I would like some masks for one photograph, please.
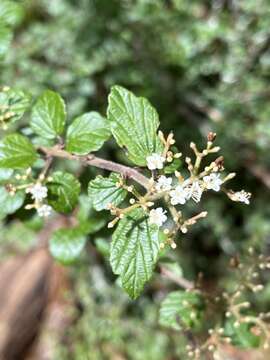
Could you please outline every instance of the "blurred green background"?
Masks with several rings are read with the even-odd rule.
[[[230,276],[224,272],[230,256],[243,251],[251,244],[264,253],[269,252],[270,234],[270,156],[270,4],[268,0],[84,0],[24,0],[15,2],[21,6],[7,27],[0,23],[0,84],[29,90],[36,97],[47,87],[61,93],[68,105],[69,120],[88,110],[96,110],[105,114],[110,86],[119,84],[150,100],[160,114],[161,128],[166,133],[174,131],[179,150],[190,155],[189,142],[194,141],[202,148],[208,131],[215,131],[225,159],[225,169],[239,174],[230,184],[234,190],[245,189],[253,194],[250,206],[230,202],[225,196],[206,196],[200,206],[210,214],[206,219],[192,228],[192,232],[180,237],[178,249],[170,256],[179,263],[186,278],[193,279],[202,271],[210,286],[230,281]],[[64,341],[56,341],[53,359],[123,359],[146,360],[178,359],[183,350],[180,335],[160,328],[157,322],[158,307],[164,292],[175,287],[157,276],[137,302],[131,302],[116,284],[106,259],[110,233],[102,230],[90,238],[88,248],[77,265],[71,268],[72,298],[76,299],[77,306],[71,306],[69,310],[76,313],[76,323],[65,332]],[[26,252],[35,242],[36,232],[41,226],[31,217],[24,225],[20,220],[26,217],[22,210],[2,224],[1,253],[2,258],[18,252]],[[111,141],[102,151],[102,157],[124,162],[123,155]],[[270,288],[266,289],[259,302],[258,308],[268,308]],[[87,171],[81,173],[81,180],[86,184],[95,171]],[[22,240],[17,238],[18,230],[25,233]]]

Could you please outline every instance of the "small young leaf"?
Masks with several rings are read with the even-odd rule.
[[[80,192],[80,183],[72,174],[64,172],[58,171],[52,175],[52,181],[47,184],[48,190],[48,202],[56,211],[66,213],[70,212],[75,206],[78,200]]]
[[[201,322],[203,306],[203,301],[198,293],[194,292],[175,291],[168,294],[168,295],[164,300],[161,305],[160,311],[159,322],[161,325],[172,328],[176,330],[180,330],[184,327],[191,328],[198,328],[201,326]]]
[[[31,167],[37,158],[37,154],[32,144],[25,136],[16,133],[6,136],[0,145],[0,167],[14,169],[19,169],[24,168]]]
[[[53,139],[59,135],[61,135],[64,131],[66,115],[65,104],[63,100],[60,95],[52,91],[47,90],[39,97],[36,103],[33,108],[31,119],[31,126],[34,132],[44,138],[49,139]]]
[[[102,146],[105,141],[109,138],[111,134],[109,125],[108,121],[104,118],[97,112],[90,112],[76,118],[73,122],[68,128],[67,133],[67,151],[80,155],[84,155],[90,152],[99,150]]]
[[[158,227],[149,223],[147,214],[141,209],[135,209],[120,220],[116,230],[113,235],[110,254],[110,262],[114,273],[120,276],[122,285],[131,298],[136,299],[143,289],[146,282],[151,278],[155,264],[158,258],[159,248],[159,234]]]
[[[107,112],[111,127],[111,131],[119,146],[127,148],[129,159],[137,165],[144,166],[147,164],[146,157],[154,153],[162,154],[163,146],[157,134],[157,130],[159,125],[158,115],[156,111],[152,106],[147,99],[138,97],[124,88],[119,86],[113,86],[109,98],[109,104]]]
[[[79,256],[86,243],[86,238],[76,227],[71,229],[61,229],[54,232],[50,240],[49,244],[49,248],[52,256],[60,262],[65,264],[69,264],[75,261]]]
[[[117,186],[120,180],[120,175],[113,173],[111,173],[109,177],[105,178],[101,176],[98,176],[93,180],[89,182],[88,193],[93,204],[93,207],[98,211],[102,210],[107,209],[107,205],[110,203],[117,206],[124,200],[128,192],[122,188]]]
[[[22,118],[25,112],[29,107],[31,102],[31,96],[27,93],[23,91],[15,89],[7,89],[9,90],[1,91],[0,94],[0,109],[3,109],[1,114],[4,118],[5,117],[11,114],[10,117],[6,118],[7,123],[12,123],[17,121]]]
[[[0,202],[1,206],[0,211],[0,219],[4,218],[8,215],[13,213],[20,208],[23,204],[25,196],[25,193],[22,191],[17,192],[14,196],[11,196],[4,187],[0,187]]]

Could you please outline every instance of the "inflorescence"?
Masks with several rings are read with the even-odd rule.
[[[178,206],[184,205],[192,199],[195,203],[199,203],[204,192],[211,190],[216,192],[223,191],[233,201],[241,202],[245,204],[249,204],[251,194],[243,190],[235,192],[224,187],[225,183],[235,177],[236,173],[230,173],[227,175],[222,175],[224,170],[224,161],[221,155],[207,165],[202,167],[202,161],[209,155],[215,154],[220,151],[220,147],[213,145],[217,134],[210,132],[208,135],[206,148],[200,152],[194,142],[190,143],[190,147],[194,153],[195,157],[194,163],[190,157],[186,157],[185,161],[187,168],[187,175],[178,171],[174,171],[174,176],[166,176],[164,171],[166,166],[183,155],[178,152],[174,152],[171,148],[175,143],[173,132],[166,139],[161,131],[159,131],[159,137],[164,146],[163,154],[153,153],[146,158],[147,166],[151,172],[150,185],[146,194],[142,196],[137,191],[134,186],[128,186],[123,179],[118,185],[130,192],[133,196],[130,200],[130,206],[124,209],[117,208],[112,204],[108,204],[108,208],[115,217],[107,226],[111,228],[128,212],[137,207],[141,207],[149,213],[149,223],[157,225],[159,227],[164,227],[163,231],[167,236],[166,243],[161,243],[161,249],[168,243],[172,248],[176,248],[175,238],[178,231],[186,233],[189,227],[195,224],[198,220],[207,216],[207,212],[203,211],[186,220]],[[171,215],[174,225],[170,227],[165,226],[168,219],[168,213]],[[160,207],[154,207],[156,201],[162,201],[166,208]]]

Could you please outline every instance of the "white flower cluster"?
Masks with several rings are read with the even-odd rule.
[[[162,155],[155,153],[154,153],[146,158],[147,164],[148,169],[150,170],[154,170],[159,169],[159,170],[163,168],[165,160],[167,160]]]
[[[31,194],[33,199],[39,202],[46,198],[47,196],[48,191],[47,187],[40,184],[41,183],[36,183],[36,184],[27,188],[26,192]]]
[[[251,193],[249,193],[243,190],[236,192],[229,192],[228,194],[229,198],[233,201],[240,202],[244,203],[248,205],[250,204],[250,201]]]
[[[149,216],[149,222],[150,224],[154,224],[160,227],[161,226],[166,222],[167,218],[166,214],[166,210],[163,210],[163,208],[159,207],[155,209],[153,209],[151,210]]]
[[[52,211],[52,207],[50,205],[44,204],[43,205],[43,200],[47,198],[48,191],[47,187],[38,182],[36,184],[29,186],[26,190],[26,192],[31,194],[32,199],[35,201],[34,205],[28,205],[27,208],[33,208],[33,207],[37,209],[37,212],[40,217],[46,217],[50,216]]]

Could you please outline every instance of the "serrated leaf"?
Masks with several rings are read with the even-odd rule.
[[[232,318],[227,320],[224,329],[224,336],[229,337],[231,338],[232,342],[233,345],[238,346],[244,348],[255,348],[259,346],[260,344],[260,337],[251,332],[252,324],[248,323],[242,323],[237,327],[234,326],[235,318]]]
[[[55,210],[59,212],[68,213],[74,208],[77,203],[80,192],[80,183],[72,174],[64,172],[58,171],[53,173],[51,182],[47,183],[48,191],[48,202],[53,208]]]
[[[199,294],[195,292],[175,291],[168,294],[166,298],[163,301],[161,305],[159,317],[159,323],[164,326],[172,328],[176,330],[180,330],[184,327],[189,328],[196,328],[200,327],[201,323],[201,312],[203,308],[203,303],[201,298]]]
[[[129,159],[137,165],[142,166],[146,166],[146,157],[154,153],[162,154],[163,146],[157,134],[157,130],[159,125],[158,115],[156,111],[147,99],[135,96],[134,94],[122,87],[118,86],[113,86],[109,98],[109,103],[107,112],[111,127],[111,131],[119,146],[127,148]]]
[[[6,136],[0,145],[0,167],[4,168],[17,169],[31,167],[37,159],[37,154],[34,147],[30,141],[24,136],[16,133]]]
[[[50,90],[46,90],[39,98],[33,108],[32,112],[31,121],[31,127],[35,133],[47,139],[53,139],[60,135],[64,132],[66,116],[65,104],[63,100],[60,95]]]
[[[30,106],[31,100],[31,96],[27,93],[23,91],[16,89],[8,89],[10,90],[1,91],[0,94],[0,102],[1,116],[5,116],[9,114],[13,115],[6,121],[12,123],[17,121],[22,118],[25,112]]]
[[[67,133],[67,144],[66,148],[69,152],[80,155],[84,155],[90,152],[96,151],[100,149],[104,143],[109,138],[111,134],[109,124],[110,123],[97,112],[90,112],[76,118],[73,122],[68,128]]]
[[[89,182],[88,190],[88,194],[93,204],[93,207],[98,211],[102,210],[107,209],[107,205],[110,203],[117,206],[124,200],[128,192],[122,188],[117,186],[117,183],[121,180],[120,175],[113,173],[111,173],[109,177],[106,178],[101,176],[98,176],[93,180]]]
[[[114,273],[120,275],[121,281],[123,287],[130,297],[134,299],[138,297],[142,291],[146,282],[152,277],[153,270],[158,258],[159,248],[159,233],[157,225],[149,225],[148,216],[142,209],[135,209],[119,221],[117,228],[113,234],[110,252],[110,262]]]
[[[74,228],[72,229],[61,229],[54,232],[49,242],[49,248],[51,253],[53,257],[62,263],[69,264],[75,261],[79,256],[85,245],[86,241],[86,237],[78,229]]]
[[[25,196],[24,192],[20,191],[18,192],[13,196],[9,194],[5,188],[6,187],[0,187],[0,202],[1,206],[0,211],[0,219],[4,218],[8,215],[13,213],[20,208],[23,204]]]

